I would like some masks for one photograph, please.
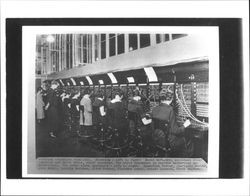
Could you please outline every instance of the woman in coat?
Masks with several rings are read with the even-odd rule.
[[[45,105],[43,99],[42,93],[43,89],[40,87],[38,87],[36,97],[36,104],[37,120],[39,124],[41,121],[42,120],[45,118],[44,107]]]
[[[130,133],[131,135],[135,135],[136,130],[140,127],[142,123],[141,118],[142,115],[144,111],[143,110],[143,105],[141,99],[140,93],[138,89],[136,89],[133,93],[133,97],[129,100],[128,107],[128,113],[129,125]]]
[[[126,138],[128,130],[128,123],[126,117],[126,110],[127,110],[124,106],[123,101],[122,103],[123,94],[122,90],[119,89],[114,92],[115,98],[112,100],[111,101],[108,107],[110,112],[109,114],[111,117],[112,121],[111,125],[113,129],[117,129],[118,131],[118,136],[119,142],[123,142]]]
[[[160,93],[160,101],[161,101],[160,105],[155,107],[152,111],[153,125],[153,139],[156,141],[157,145],[164,147],[171,148],[171,156],[177,157],[182,156],[185,149],[185,140],[184,136],[185,128],[189,126],[191,121],[187,120],[186,120],[182,126],[178,126],[176,121],[176,117],[172,106],[170,105],[173,99],[174,95],[172,91],[168,89],[162,89]]]
[[[90,90],[91,89],[87,88],[84,90],[83,97],[80,102],[80,124],[81,130],[84,130],[84,134],[85,136],[89,135],[93,135],[93,133],[91,133],[92,129],[91,129],[93,124],[92,119],[92,102],[90,98]]]

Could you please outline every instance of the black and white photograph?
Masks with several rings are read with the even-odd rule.
[[[216,93],[219,89],[214,85],[218,79],[218,27],[167,27],[161,28],[143,27],[95,27],[96,31],[90,31],[85,27],[58,27],[43,27],[44,33],[35,34],[40,27],[28,27],[23,30],[25,40],[26,33],[34,51],[29,51],[29,62],[34,59],[35,66],[33,74],[23,78],[35,87],[28,86],[29,98],[23,100],[29,104],[28,116],[32,116],[28,121],[27,143],[28,153],[27,174],[94,174],[151,175],[183,177],[185,175],[192,177],[202,176],[209,177],[216,176],[218,165],[218,125],[214,117],[219,114],[219,109],[215,107],[218,100]],[[210,110],[216,112],[211,119]],[[203,32],[210,32],[209,39]],[[213,95],[209,93],[212,85]],[[210,109],[211,102],[214,107]]]
[[[166,50],[169,42],[180,41],[190,34],[111,34],[71,34],[37,35],[37,42],[36,71],[37,75],[36,82],[36,157],[146,157],[192,157],[201,158],[207,161],[208,123],[209,85],[208,81],[209,61],[206,57],[201,57],[196,60],[170,65],[153,67],[144,60],[150,51],[150,60],[158,51],[153,54],[153,44],[157,47],[167,46],[159,51]],[[84,74],[84,67],[95,66],[97,63],[110,70],[106,73]],[[139,66],[139,70],[136,62],[142,59],[146,63]],[[125,61],[127,65],[122,68],[119,63]],[[60,76],[60,71],[64,71],[64,75]],[[192,136],[188,136],[189,131]],[[197,137],[199,141],[194,141]]]
[[[3,0],[1,4],[1,157],[1,195],[198,195],[222,195],[249,195],[249,26],[249,2],[245,0],[238,1],[234,0],[208,1],[190,0],[175,1],[167,0],[154,1],[148,0],[133,1],[77,0],[72,1],[64,0],[9,1]]]

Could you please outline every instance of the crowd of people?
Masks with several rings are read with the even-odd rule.
[[[175,111],[171,105],[175,93],[169,89],[162,89],[160,93],[160,102],[158,106],[154,107],[149,114],[144,109],[139,89],[135,89],[132,97],[126,97],[121,89],[117,89],[112,93],[112,97],[105,97],[104,91],[100,90],[94,93],[87,87],[82,90],[70,90],[59,88],[58,82],[52,81],[50,85],[44,85],[37,89],[36,100],[36,111],[37,123],[46,122],[49,136],[56,139],[61,131],[66,129],[71,133],[77,137],[94,136],[101,130],[105,130],[109,129],[114,135],[114,129],[116,135],[115,139],[119,142],[126,142],[131,137],[137,137],[139,135],[151,141],[156,146],[162,149],[166,153],[171,152],[173,156],[185,156],[182,152],[186,150],[185,132],[185,128],[190,125],[190,121],[186,120],[183,125],[179,126],[176,121]]]

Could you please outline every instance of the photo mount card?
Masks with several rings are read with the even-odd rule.
[[[203,27],[195,26],[191,27],[181,26],[176,27],[170,26],[159,27],[141,26],[132,27],[126,26],[97,26],[93,27],[83,26],[23,26],[23,64],[30,65],[23,67],[23,149],[23,165],[23,177],[30,177],[35,178],[48,177],[65,178],[69,177],[78,178],[161,178],[218,178],[219,170],[219,85],[219,32],[218,27]],[[126,148],[120,148],[111,155],[107,152],[113,150],[109,145],[103,144],[104,148],[92,154],[84,153],[84,151],[96,151],[96,146],[89,147],[81,138],[68,136],[71,130],[61,130],[56,138],[50,137],[48,128],[41,128],[42,125],[37,123],[36,116],[36,88],[45,81],[59,80],[70,78],[87,77],[95,82],[94,74],[100,77],[111,72],[116,76],[116,72],[123,72],[132,76],[140,70],[146,75],[142,68],[149,67],[156,72],[155,76],[167,83],[173,84],[173,81],[168,81],[170,77],[162,77],[162,72],[169,69],[175,80],[174,84],[176,88],[176,100],[179,104],[180,109],[179,114],[183,118],[191,118],[191,126],[185,130],[193,133],[193,138],[202,137],[193,141],[196,145],[196,149],[202,146],[204,152],[186,157],[165,156],[152,152],[149,156],[138,147],[139,141],[135,145],[127,147],[136,148],[137,156],[133,155],[126,152]],[[62,40],[68,36],[76,39],[71,43],[77,44],[77,38],[86,35],[91,38],[97,35],[103,35],[107,38],[110,34],[118,35],[123,34],[128,37],[132,34],[143,35],[149,35],[152,46],[130,51],[129,49],[122,54],[119,60],[119,55],[105,59],[91,62],[82,67],[72,63],[73,71],[62,70],[62,51],[53,51],[60,46],[47,40],[50,35]],[[208,85],[206,89],[198,89],[198,94],[207,96],[208,110],[199,107],[200,118],[196,116],[189,106],[188,95],[185,88],[187,81],[192,87],[192,104],[196,103],[196,85]],[[47,63],[52,65],[50,70],[40,70],[46,75],[46,79],[42,79],[37,76],[34,63],[38,65],[38,53],[41,49],[54,54],[53,59],[48,59]],[[156,40],[157,35],[170,35],[172,39],[158,44]],[[155,90],[160,91],[160,83],[148,83],[149,89],[158,86]],[[155,101],[149,93],[150,108],[156,107]],[[195,73],[196,68],[206,69],[205,75]],[[51,61],[55,62],[60,55],[60,65],[53,66]],[[69,80],[68,89],[72,90],[75,85]],[[82,57],[74,57],[74,63]],[[62,71],[56,72],[52,69],[59,69]],[[75,50],[82,48],[75,45]],[[186,35],[180,38],[176,35]],[[107,88],[112,85],[107,83]],[[205,36],[209,32],[210,37]],[[115,62],[116,66],[110,66]],[[34,67],[34,69],[28,69],[28,67]],[[148,146],[147,142],[142,145]],[[46,120],[42,123],[46,124]]]

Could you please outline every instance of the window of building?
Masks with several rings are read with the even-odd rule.
[[[87,63],[92,63],[92,43],[93,39],[92,41],[92,35],[91,34],[87,36],[87,50],[88,56]]]
[[[87,63],[87,35],[83,35],[82,44],[83,51],[82,60],[83,63]]]
[[[79,64],[81,61],[81,47],[80,42],[81,38],[80,40],[80,35],[78,34],[75,35],[76,39],[75,49],[76,51],[75,50],[76,56],[76,66],[79,66]]]
[[[95,60],[98,60],[99,52],[99,35],[97,34],[93,37],[95,37],[94,45],[95,49]]]
[[[101,34],[101,59],[107,58],[106,57],[106,35],[105,34]]]
[[[161,38],[161,34],[156,34],[156,42],[157,44],[162,42]]]
[[[150,46],[150,34],[140,34],[140,48],[142,48]]]
[[[124,46],[125,48],[124,41],[124,34],[118,34],[117,41],[118,39],[118,54],[120,54],[124,53],[125,50]]]
[[[164,40],[165,42],[170,40],[170,38],[169,34],[164,34]]]
[[[129,51],[136,50],[138,47],[138,41],[137,38],[138,40],[137,34],[129,34]]]
[[[176,39],[187,36],[187,34],[172,34],[172,39]]]
[[[109,55],[110,57],[115,55],[116,53],[116,39],[115,34],[109,34]]]
[[[159,43],[165,42],[170,40],[170,38],[169,34],[156,34],[156,41],[157,45]]]
[[[72,34],[67,34],[67,69],[68,69],[72,68]]]

